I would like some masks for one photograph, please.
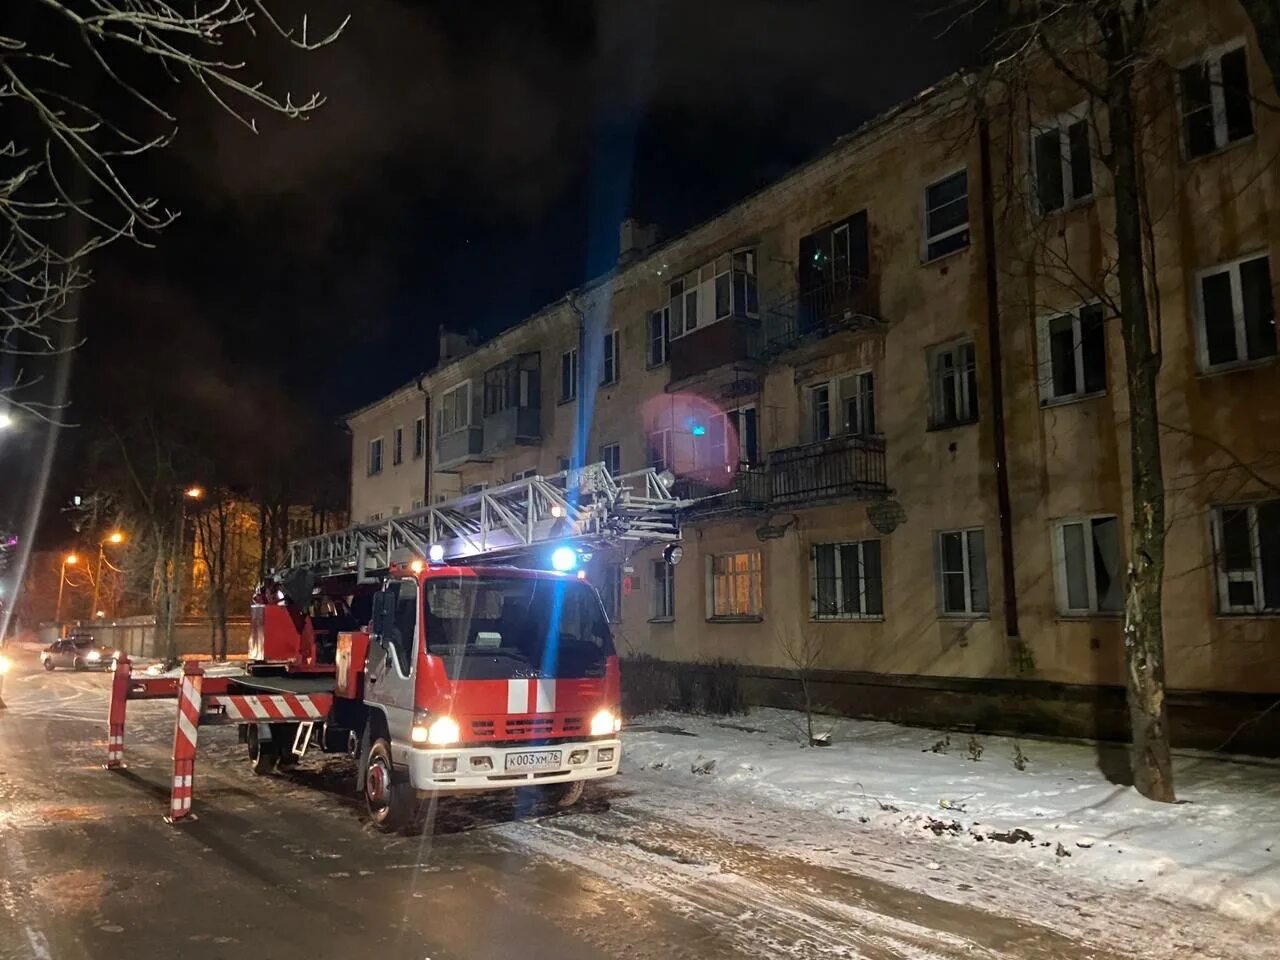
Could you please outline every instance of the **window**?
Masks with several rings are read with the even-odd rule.
[[[925,261],[930,261],[967,247],[969,243],[967,192],[967,171],[962,170],[927,187],[925,191]]]
[[[1215,507],[1212,513],[1220,612],[1226,614],[1280,613],[1280,499],[1249,504]]]
[[[674,618],[674,568],[664,560],[655,560],[651,562],[650,610],[650,620],[669,620]]]
[[[650,313],[648,332],[648,367],[656,367],[667,363],[670,320],[670,312],[668,307]]]
[[[620,444],[616,442],[601,445],[600,450],[600,459],[604,464],[610,475],[616,478],[621,472],[621,461]]]
[[[1040,213],[1052,213],[1093,195],[1090,130],[1086,108],[1082,106],[1047,126],[1032,130],[1033,175],[1037,205]]]
[[[955,615],[985,614],[989,611],[984,534],[981,528],[943,532],[938,535],[938,564],[942,609],[944,614]]]
[[[480,493],[487,489],[488,483],[479,483],[468,485],[463,492],[468,495]]]
[[[1276,356],[1277,336],[1268,255],[1240,260],[1203,271],[1199,276],[1199,350],[1202,369],[1207,370],[1226,365]]]
[[[383,464],[383,437],[378,437],[369,442],[368,452],[367,471],[368,475],[375,475],[382,472]]]
[[[415,459],[419,459],[424,456],[426,443],[426,422],[425,417],[420,417],[415,420],[414,427],[414,440],[413,455]]]
[[[810,439],[816,442],[843,435],[870,436],[876,433],[874,386],[874,374],[870,371],[862,371],[809,387]]]
[[[713,414],[709,419],[708,434],[708,466],[758,463],[759,458],[757,409],[753,403],[739,408],[726,411],[722,414]]]
[[[730,554],[711,556],[707,559],[708,581],[708,614],[710,618],[726,617],[759,618],[762,614],[762,560],[760,551],[744,551]]]
[[[439,434],[443,436],[467,428],[471,422],[471,382],[467,381],[445,392],[441,398],[439,414]]]
[[[567,471],[572,468],[571,458],[562,456],[558,458],[558,470],[561,472]]]
[[[973,342],[966,341],[934,348],[931,352],[930,362],[932,391],[931,427],[945,427],[977,422],[979,412],[976,375],[976,357]]]
[[[1232,45],[1214,50],[1197,62],[1186,65],[1179,70],[1179,86],[1182,134],[1186,155],[1191,158],[1207,155],[1252,135],[1254,131],[1246,54],[1243,40]]]
[[[381,521],[384,515],[380,512],[375,512],[368,515],[368,523],[375,523]]]
[[[1064,614],[1117,613],[1124,611],[1124,590],[1120,558],[1119,527],[1116,516],[1099,516],[1089,518],[1061,521],[1055,524],[1054,537],[1055,564],[1060,612]]]
[[[621,566],[615,564],[604,567],[598,588],[607,618],[610,623],[617,623],[621,621],[622,605],[622,571]]]
[[[537,468],[529,468],[523,471],[518,471],[513,473],[512,478],[513,482],[534,477],[538,475]]]
[[[811,549],[811,617],[817,620],[837,620],[879,617],[883,616],[881,558],[881,545],[878,539],[856,542],[824,544],[815,544]]]
[[[723,254],[699,270],[695,270],[668,285],[666,310],[669,338],[675,340],[692,332],[700,326],[734,316],[755,318],[760,316],[757,271],[757,257],[754,249],[743,249]]]
[[[601,370],[601,385],[608,385],[616,383],[620,375],[620,358],[619,354],[620,346],[619,332],[615,330],[606,332],[603,338],[603,344]]]
[[[402,426],[396,426],[393,432],[393,465],[400,465],[403,461],[403,443],[404,431]]]
[[[1040,372],[1041,396],[1045,402],[1071,399],[1106,392],[1106,359],[1104,314],[1101,305],[1091,304],[1080,307],[1079,311],[1041,319],[1039,326]]]
[[[579,359],[577,348],[562,353],[560,371],[560,401],[565,402],[577,398],[579,373]]]
[[[393,505],[391,509],[391,516],[397,516],[401,514],[401,509],[399,505]]]
[[[413,499],[411,507],[411,511],[417,511],[423,509],[425,505],[425,501],[422,499]]]
[[[660,471],[668,469],[670,462],[670,430],[661,430],[650,433],[648,445],[648,465],[654,469]]]

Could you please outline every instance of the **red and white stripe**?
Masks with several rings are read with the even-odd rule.
[[[190,815],[192,802],[194,770],[201,704],[201,691],[203,672],[197,664],[188,664],[180,681],[178,695],[178,710],[175,728],[173,755],[174,765],[171,799],[170,822],[176,822]]]
[[[521,715],[533,713],[545,713],[554,712],[556,708],[556,679],[512,679],[507,681],[507,713]]]
[[[127,701],[131,677],[131,662],[127,656],[121,655],[117,660],[112,682],[108,716],[109,733],[108,742],[107,769],[117,769],[124,766],[124,741]]]
[[[112,725],[112,732],[108,738],[108,745],[107,766],[112,767],[117,766],[123,763],[124,751],[124,744],[123,725],[121,725],[118,734],[116,730],[116,725]]]
[[[315,696],[305,695],[282,694],[278,695],[225,695],[206,698],[207,705],[222,707],[226,718],[239,721],[311,721],[323,719],[327,713],[332,699],[329,695]]]

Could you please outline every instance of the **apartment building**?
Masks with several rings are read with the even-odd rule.
[[[428,394],[419,380],[414,380],[386,396],[348,415],[344,420],[353,438],[352,474],[349,512],[352,523],[372,522],[422,507],[425,503],[431,462],[428,449]]]
[[[649,465],[670,470],[688,500],[683,562],[671,569],[653,552],[596,557],[592,567],[623,652],[684,664],[726,658],[740,662],[754,699],[788,703],[798,666],[813,673],[824,705],[850,713],[926,723],[1122,737],[1124,658],[1121,628],[1131,468],[1123,343],[1112,309],[1112,193],[1100,155],[1106,118],[1047,71],[1016,91],[985,85],[957,76],[875,120],[781,180],[673,240],[637,251],[627,224],[618,268],[485,343],[448,356],[421,380],[353,416],[353,517],[412,507],[412,491],[381,476],[393,421],[430,395],[430,497],[442,497],[599,460],[621,473]],[[1165,30],[1169,69],[1145,87],[1149,217],[1163,360],[1159,382],[1169,520],[1165,607],[1167,661],[1175,738],[1211,746],[1280,695],[1280,376],[1271,290],[1280,135],[1273,82],[1238,5],[1208,0],[1180,5]],[[1233,747],[1274,743],[1275,724],[1251,725]]]

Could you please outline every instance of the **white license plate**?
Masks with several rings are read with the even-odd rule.
[[[506,771],[528,771],[548,769],[558,769],[561,765],[562,751],[550,751],[526,752],[508,754],[506,758]]]

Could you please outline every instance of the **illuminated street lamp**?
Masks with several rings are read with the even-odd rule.
[[[204,494],[204,490],[199,486],[191,486],[184,491],[184,496],[191,499],[201,499]]]
[[[74,566],[79,562],[79,558],[77,554],[73,552],[65,555],[63,558],[60,571],[60,577],[58,594],[56,606],[55,621],[60,623],[63,594],[63,590],[66,580],[66,569],[67,565]]]
[[[99,548],[96,571],[93,586],[93,594],[91,605],[91,610],[97,610],[104,557],[104,549],[106,544],[118,545],[124,542],[125,536],[123,532],[117,530],[109,534],[106,538],[99,542]],[[102,612],[98,611],[98,617],[102,616]]]
[[[6,429],[12,426],[14,422],[12,416],[8,413],[4,411],[0,411],[0,430]]]

